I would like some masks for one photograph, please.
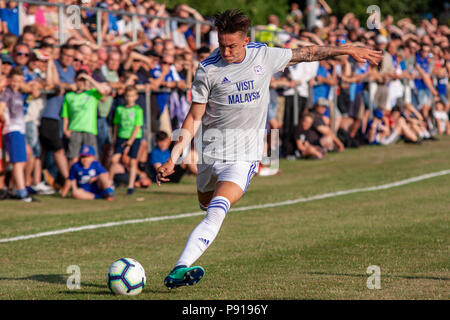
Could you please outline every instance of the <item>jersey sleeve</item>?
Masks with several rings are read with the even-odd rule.
[[[266,47],[267,53],[266,61],[272,68],[272,73],[281,72],[286,68],[292,57],[292,51],[293,50],[289,49],[270,47]]]
[[[192,91],[192,102],[201,103],[207,103],[210,91],[210,86],[207,73],[203,66],[202,67],[200,63],[199,66],[196,72],[192,86],[191,93]]]

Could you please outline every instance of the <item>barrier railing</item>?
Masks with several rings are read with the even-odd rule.
[[[64,18],[66,14],[75,15],[80,14],[80,10],[95,12],[96,16],[97,45],[101,45],[102,41],[102,23],[101,14],[104,13],[129,16],[132,18],[132,41],[137,41],[137,30],[138,18],[165,20],[170,23],[166,23],[166,32],[170,34],[174,31],[169,29],[172,21],[183,22],[195,25],[195,38],[197,47],[201,46],[201,38],[200,25],[211,25],[211,23],[192,19],[187,19],[176,17],[164,17],[153,15],[142,14],[120,10],[112,10],[96,7],[89,7],[74,5],[69,5],[62,3],[51,3],[42,1],[28,0],[16,0],[18,4],[19,27],[20,33],[23,29],[23,23],[22,19],[24,7],[23,6],[24,3],[41,6],[58,7],[58,39],[61,45],[65,41],[63,33],[64,31]]]

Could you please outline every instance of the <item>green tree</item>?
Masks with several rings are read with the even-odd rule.
[[[238,8],[242,9],[251,19],[253,25],[266,24],[267,18],[270,14],[275,14],[280,18],[280,22],[284,22],[288,9],[288,0],[278,0],[274,1],[266,0],[229,0],[225,1],[221,0],[168,0],[166,3],[168,8],[173,8],[178,4],[184,3],[194,8],[202,14],[202,15],[212,17],[215,13],[229,9]]]

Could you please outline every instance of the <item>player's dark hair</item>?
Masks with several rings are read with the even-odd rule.
[[[243,32],[246,36],[251,25],[251,21],[249,17],[243,13],[240,9],[231,9],[214,15],[214,24],[218,32],[224,34],[226,34],[240,32]]]
[[[199,55],[205,53],[210,53],[210,48],[206,46],[203,46],[196,50],[197,55]]]

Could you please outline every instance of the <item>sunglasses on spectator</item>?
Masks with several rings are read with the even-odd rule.
[[[26,53],[19,51],[17,52],[17,56],[23,56],[28,57],[29,55],[29,53]]]
[[[74,58],[74,62],[83,62],[83,60],[76,58]]]

